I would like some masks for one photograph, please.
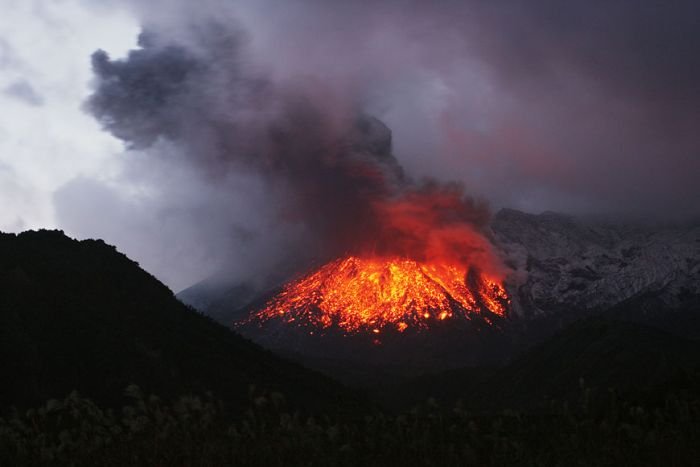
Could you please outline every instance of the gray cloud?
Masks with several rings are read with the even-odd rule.
[[[191,187],[214,186],[225,199],[231,174],[261,183],[269,197],[252,202],[256,212],[238,215],[233,208],[225,215],[237,222],[200,228],[230,232],[242,227],[253,237],[265,234],[266,226],[310,232],[318,238],[348,239],[373,230],[366,199],[392,195],[424,176],[461,181],[470,193],[490,200],[497,206],[664,218],[699,216],[700,137],[696,130],[700,122],[698,6],[693,2],[624,1],[567,3],[550,0],[515,2],[385,0],[349,2],[291,0],[282,4],[268,0],[227,2],[211,0],[196,3],[174,0],[132,3],[144,26],[141,47],[124,60],[112,60],[101,51],[92,56],[97,88],[87,106],[107,129],[126,142],[133,152],[144,151],[151,157],[183,168],[192,178]],[[176,211],[185,226],[207,205],[206,196],[187,191],[199,204]],[[148,205],[153,212],[168,210],[172,199],[188,205],[169,188],[159,202]],[[368,117],[375,114],[392,129]]]
[[[36,91],[28,81],[24,80],[19,80],[6,87],[3,91],[4,94],[19,100],[31,106],[37,107],[44,105],[44,98],[38,93]]]
[[[158,34],[148,31],[140,40],[141,49],[131,52],[125,60],[111,61],[103,51],[93,55],[93,67],[97,77],[96,90],[86,105],[109,131],[126,142],[133,149],[148,149],[161,140],[175,144],[191,165],[206,174],[211,183],[218,183],[220,175],[229,172],[246,173],[263,179],[286,203],[278,215],[305,225],[317,234],[318,254],[337,252],[337,248],[347,248],[376,229],[371,202],[378,197],[390,196],[402,181],[401,172],[391,152],[391,133],[382,123],[361,113],[338,115],[330,108],[315,101],[302,91],[275,86],[241,66],[236,56],[241,36],[213,23],[197,42],[185,46],[162,40]]]
[[[138,260],[142,266],[177,291],[190,285],[196,280],[217,273],[225,274],[227,280],[265,280],[273,267],[296,258],[294,247],[302,245],[305,232],[298,228],[275,229],[274,220],[275,201],[259,181],[249,177],[230,176],[214,185],[169,161],[154,157],[131,162],[124,175],[124,183],[139,194],[129,193],[123,186],[79,177],[60,188],[54,195],[54,204],[62,230],[85,237],[101,238],[118,246],[121,251]]]
[[[700,123],[700,76],[698,6],[694,1],[667,2],[622,0],[569,3],[546,0],[527,2],[504,0],[495,2],[394,0],[347,2],[305,0],[285,2],[262,1],[230,3],[223,17],[237,17],[250,29],[251,45],[257,59],[272,70],[273,79],[310,89],[317,101],[329,101],[346,106],[359,105],[381,118],[393,129],[396,156],[412,175],[426,175],[463,180],[472,192],[492,200],[498,206],[657,217],[698,215],[699,206],[688,201],[699,196],[696,180],[700,173],[700,137],[695,129]],[[221,2],[211,1],[203,8],[180,7],[188,18],[208,18]],[[182,19],[173,14],[162,20],[173,29],[182,30]]]
[[[4,69],[16,64],[18,60],[14,51],[9,43],[4,39],[0,37],[0,69]]]

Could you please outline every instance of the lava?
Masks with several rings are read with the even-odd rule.
[[[272,320],[281,320],[286,323],[302,325],[317,329],[336,327],[347,333],[370,332],[377,334],[390,330],[402,333],[409,329],[424,330],[436,322],[460,318],[470,320],[472,314],[483,314],[489,323],[488,314],[505,315],[508,298],[504,288],[499,282],[475,271],[468,272],[466,267],[446,262],[433,263],[398,257],[370,257],[348,256],[331,262],[299,279],[289,283],[261,309],[254,313],[248,320],[262,323]]]
[[[480,323],[492,324],[506,313],[508,298],[501,280],[507,273],[487,234],[488,210],[484,204],[465,196],[462,186],[452,184],[444,185],[427,183],[419,187],[406,187],[390,197],[382,193],[366,193],[369,218],[347,216],[358,225],[338,240],[346,253],[298,279],[288,283],[260,309],[254,311],[240,325],[285,324],[302,328],[310,334],[317,335],[327,330],[339,330],[345,334],[365,333],[376,338],[384,332],[403,334],[426,330],[441,323],[472,320],[478,316]]]

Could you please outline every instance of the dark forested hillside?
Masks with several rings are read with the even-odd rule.
[[[636,323],[599,318],[588,318],[575,323],[543,342],[520,355],[507,365],[491,368],[466,368],[428,375],[401,383],[399,392],[391,385],[384,389],[386,400],[396,405],[407,405],[434,397],[450,403],[460,400],[472,410],[488,410],[508,408],[521,409],[536,409],[546,406],[548,400],[574,400],[580,397],[582,386],[607,399],[609,390],[613,390],[629,399],[643,401],[664,396],[668,390],[697,389],[689,379],[695,379],[700,368],[700,342],[683,338],[653,327]]]
[[[114,248],[99,240],[75,241],[58,231],[32,231],[17,235],[0,233],[0,371],[3,381],[0,387],[0,407],[24,406],[63,396],[74,390],[105,404],[121,404],[124,388],[135,382],[147,393],[153,392],[165,397],[209,391],[233,408],[247,400],[249,387],[254,384],[259,389],[280,390],[298,406],[309,408],[352,405],[357,401],[350,393],[329,379],[274,356],[179,302],[170,290]]]

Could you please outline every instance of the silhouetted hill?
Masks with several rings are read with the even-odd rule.
[[[0,385],[0,409],[11,405],[24,406],[63,396],[74,390],[103,403],[119,405],[125,387],[132,383],[165,397],[209,391],[233,408],[247,402],[249,385],[283,392],[295,405],[307,408],[346,407],[358,401],[341,386],[323,376],[277,357],[179,302],[170,290],[113,247],[99,240],[74,241],[59,231],[31,231],[17,235],[0,233],[0,371],[3,381]]]
[[[396,405],[411,404],[432,396],[449,403],[461,400],[469,407],[477,410],[510,408],[523,409],[541,407],[549,400],[573,400],[581,396],[583,387],[605,396],[610,388],[630,398],[648,398],[665,385],[680,383],[689,374],[694,374],[700,366],[700,342],[688,340],[655,328],[635,323],[593,318],[588,318],[574,324],[516,358],[508,366],[489,368],[467,368],[424,376],[383,390],[383,397]]]

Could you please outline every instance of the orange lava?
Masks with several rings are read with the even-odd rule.
[[[460,265],[423,263],[414,260],[401,258],[364,258],[351,256],[332,261],[314,272],[288,284],[260,310],[253,315],[250,319],[260,322],[276,319],[323,329],[336,326],[348,333],[367,332],[378,334],[391,329],[402,333],[410,328],[419,330],[428,329],[431,323],[453,319],[460,316],[470,320],[470,314],[489,312],[499,316],[504,315],[508,298],[502,284],[477,273],[474,280],[467,280],[467,269]]]

